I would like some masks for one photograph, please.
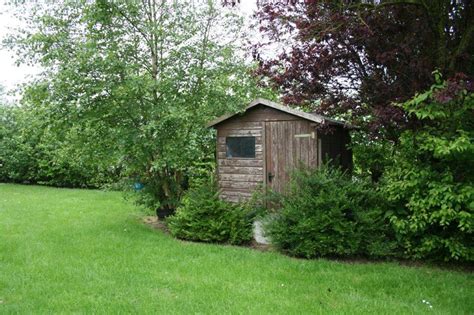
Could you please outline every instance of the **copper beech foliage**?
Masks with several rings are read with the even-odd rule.
[[[346,116],[375,135],[383,134],[387,139],[397,139],[401,130],[410,125],[410,119],[401,108],[393,104],[403,102],[419,92],[428,89],[433,82],[432,72],[437,69],[447,78],[461,72],[468,76],[473,76],[473,60],[474,6],[471,1],[438,0],[434,1],[322,1],[286,1],[261,2],[256,15],[262,39],[253,43],[253,55],[259,64],[256,74],[268,78],[267,83],[277,88],[283,96],[283,101],[290,105],[305,105],[324,114]]]

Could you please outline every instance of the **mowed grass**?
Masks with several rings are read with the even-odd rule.
[[[352,264],[325,260],[300,260],[269,252],[261,252],[246,248],[182,242],[141,223],[142,213],[132,205],[125,202],[120,193],[90,190],[57,189],[48,187],[0,184],[0,313],[187,313],[219,314],[223,313],[280,314],[338,313],[351,314],[384,313],[474,314],[474,283],[472,274],[429,267],[408,267],[393,263]],[[431,308],[421,300],[429,301]]]

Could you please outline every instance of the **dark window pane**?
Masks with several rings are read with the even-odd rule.
[[[229,157],[255,158],[255,137],[226,137],[226,156]]]

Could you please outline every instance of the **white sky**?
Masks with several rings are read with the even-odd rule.
[[[39,69],[34,67],[24,65],[18,66],[15,65],[15,57],[13,53],[5,48],[0,43],[0,84],[8,91],[16,88],[17,85],[25,82],[35,74],[39,72]],[[9,8],[6,4],[7,0],[0,0],[0,42],[3,41],[7,34],[10,33],[12,28],[19,27],[20,25],[19,21],[9,12]]]
[[[24,83],[36,75],[41,69],[30,66],[23,65],[19,66],[15,65],[15,54],[0,45],[0,85],[6,88],[7,91],[13,91],[19,84]],[[19,21],[14,17],[8,5],[6,3],[10,0],[0,0],[0,43],[5,38],[8,33],[10,33],[12,28],[18,28],[20,25]],[[250,16],[253,11],[256,7],[256,0],[241,0],[240,3],[239,8],[245,15]]]

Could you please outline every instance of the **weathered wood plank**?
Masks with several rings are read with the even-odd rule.
[[[231,122],[239,122],[239,123],[256,121],[254,122],[269,121],[297,120],[302,119],[296,116],[276,110],[276,109],[265,107],[256,107],[251,109],[247,111],[245,115],[241,116],[237,116],[232,119]]]
[[[220,124],[219,128],[227,128],[224,126],[228,125],[241,124],[249,122],[277,121],[290,120],[298,120],[302,118],[274,109],[263,106],[258,106],[248,110],[244,115],[237,115]]]
[[[226,200],[237,201],[241,201],[248,200],[252,195],[252,191],[247,191],[228,189],[222,189],[220,193],[221,198],[223,198]]]
[[[226,152],[224,151],[218,151],[217,154],[219,159],[226,159]],[[261,160],[263,156],[263,155],[262,151],[258,151],[260,152],[256,152],[256,154],[255,158],[251,158],[254,159]],[[236,158],[239,159],[244,159],[242,158]],[[233,158],[228,158],[231,159]]]
[[[262,161],[263,159],[263,166],[262,170],[263,180],[263,187],[265,187],[267,186],[267,182],[266,163],[266,149],[264,144],[263,146],[263,153],[262,151],[263,156]],[[262,138],[265,139],[266,135],[266,122],[262,122]]]
[[[217,147],[218,152],[226,152],[226,145],[224,144],[219,144]],[[255,146],[255,150],[256,154],[258,152],[263,152],[263,145],[261,144],[256,144]]]
[[[221,199],[229,202],[236,203],[242,202],[250,198],[251,197],[243,196],[230,196],[225,194],[221,194],[220,197]]]
[[[287,161],[288,165],[294,165],[295,163],[294,155],[293,153],[295,149],[295,140],[294,136],[296,133],[296,122],[292,122],[289,126],[290,131],[291,131],[288,136],[289,137],[287,147]]]
[[[265,180],[264,178],[267,187],[272,187],[271,183],[269,182],[268,177],[269,172],[273,172],[273,166],[271,158],[271,156],[273,153],[273,149],[271,146],[271,123],[266,122],[265,125],[265,158],[264,156],[265,162]]]
[[[310,139],[309,150],[309,165],[312,167],[316,167],[317,165],[317,151],[316,146],[317,148],[317,142],[315,137]],[[310,131],[316,133],[316,131],[312,128],[310,128]]]
[[[244,118],[243,121],[250,122],[256,122],[263,121],[261,122],[281,121],[293,121],[298,120],[298,117],[295,117],[288,114],[288,116],[284,115],[272,115],[262,114],[258,114],[256,115],[252,115],[254,116]]]
[[[222,136],[224,137],[218,137],[217,139],[217,143],[220,144],[225,144],[226,142],[226,137]],[[262,139],[264,139],[260,136],[256,136],[255,141],[256,144],[262,144]]]
[[[263,175],[263,167],[246,167],[226,166],[222,166],[220,167],[219,168],[219,174],[239,174],[258,175]]]
[[[263,166],[263,160],[251,159],[218,159],[218,163],[219,167],[224,166],[249,167],[259,167]]]
[[[250,129],[246,130],[234,129],[218,129],[218,137],[237,136],[261,136],[263,130],[259,129]]]
[[[262,183],[256,182],[241,182],[224,180],[220,180],[219,183],[219,187],[222,188],[230,188],[243,189],[247,189],[250,191],[261,185],[262,185]]]
[[[263,180],[263,175],[259,175],[239,174],[227,174],[219,172],[219,179],[225,181],[247,182],[262,182]]]
[[[222,188],[220,191],[226,194],[233,195],[248,195],[248,196],[252,195],[253,191],[253,190],[246,189],[230,188]]]
[[[232,121],[230,122],[224,123],[218,128],[221,129],[261,129],[262,127],[262,122],[258,121]]]
[[[271,156],[273,168],[272,174],[273,176],[272,185],[272,189],[276,191],[280,191],[278,186],[280,169],[279,166],[278,152],[280,152],[280,150],[278,138],[278,123],[276,122],[272,122],[270,123],[271,127],[271,142],[272,152]]]

